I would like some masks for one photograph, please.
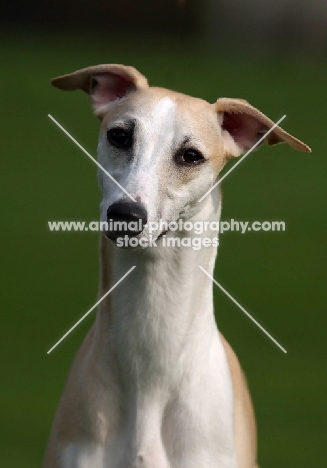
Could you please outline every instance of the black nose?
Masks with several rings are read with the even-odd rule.
[[[116,202],[109,206],[107,213],[108,230],[106,234],[109,237],[116,238],[127,235],[130,237],[136,236],[142,232],[147,222],[147,212],[145,207],[143,204],[135,202]]]

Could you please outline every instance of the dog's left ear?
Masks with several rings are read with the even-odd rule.
[[[226,153],[227,157],[236,157],[241,155],[253,146],[268,130],[274,126],[274,122],[251,105],[246,101],[241,99],[219,98],[215,105],[219,118],[223,134]],[[287,143],[294,148],[301,151],[311,152],[311,149],[305,144],[285,131],[278,126],[262,141],[269,145],[273,145],[279,143]]]
[[[63,90],[73,90],[80,89],[89,94],[95,115],[101,118],[104,116],[107,104],[125,96],[139,89],[148,87],[147,79],[133,67],[116,64],[105,64],[85,68],[66,75],[60,76],[51,80],[51,84],[56,87]]]

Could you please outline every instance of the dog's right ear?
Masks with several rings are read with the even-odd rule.
[[[63,90],[73,90],[80,89],[89,94],[95,115],[102,119],[106,112],[107,108],[107,104],[121,98],[138,89],[143,89],[148,87],[147,79],[133,67],[116,64],[103,64],[82,69],[66,75],[60,76],[51,80],[51,84],[56,87]]]

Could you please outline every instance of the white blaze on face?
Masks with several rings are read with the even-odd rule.
[[[165,147],[167,147],[172,140],[174,133],[174,117],[176,104],[169,97],[164,97],[158,101],[151,111],[146,117],[142,123],[141,134],[140,136],[142,144],[142,153],[138,155],[141,162],[146,162],[144,161],[155,163]]]
[[[150,211],[154,211],[155,206],[149,206],[155,204],[158,196],[159,182],[159,177],[157,167],[159,160],[164,157],[170,157],[169,152],[174,136],[175,127],[174,121],[176,105],[169,97],[164,97],[159,100],[148,114],[138,122],[139,126],[137,134],[136,148],[135,157],[136,161],[135,172],[136,170],[135,178],[130,188],[133,192],[133,197],[139,197],[150,209]]]
[[[160,99],[154,107],[152,113],[154,119],[161,127],[166,128],[172,130],[174,125],[173,121],[176,105],[172,99],[165,97]]]

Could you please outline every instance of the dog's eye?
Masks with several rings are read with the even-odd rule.
[[[204,162],[205,160],[201,153],[198,151],[193,149],[190,149],[186,150],[177,156],[176,161],[178,164],[183,165],[183,164],[188,165],[196,165]]]
[[[113,128],[107,131],[107,139],[109,143],[118,148],[127,149],[129,149],[132,145],[132,137],[131,132],[121,128]]]

